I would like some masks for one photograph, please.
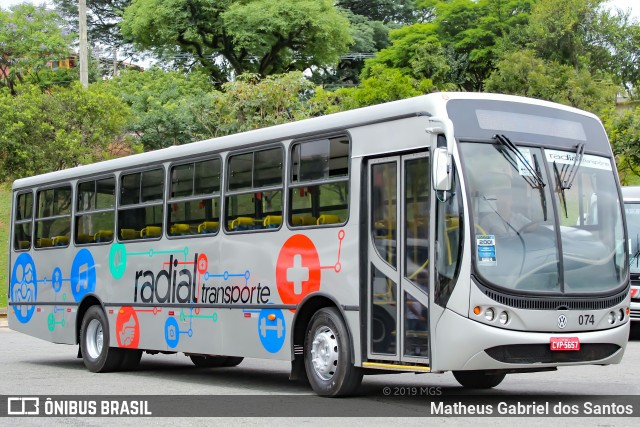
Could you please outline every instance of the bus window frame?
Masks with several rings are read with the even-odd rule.
[[[14,207],[11,218],[12,222],[11,233],[11,249],[15,252],[29,252],[30,250],[35,248],[34,243],[34,236],[35,226],[34,222],[35,218],[36,200],[36,196],[34,187],[29,189],[17,190],[14,195],[13,203]],[[15,244],[15,229],[17,225],[28,224],[26,223],[31,223],[31,233],[29,241],[29,247],[25,249],[16,249]],[[27,220],[16,220],[16,216],[18,205],[17,200],[20,195],[29,194],[29,192],[32,196],[32,205],[30,218]]]
[[[34,188],[35,194],[33,212],[32,246],[33,249],[38,251],[41,250],[64,249],[74,246],[71,236],[74,225],[75,199],[74,186],[71,180],[63,180],[50,185]],[[62,246],[36,246],[37,238],[36,239],[37,232],[36,225],[39,221],[61,219],[59,218],[69,217],[69,244]],[[45,191],[64,187],[69,187],[71,193],[70,202],[69,214],[57,215],[46,217],[38,218],[38,201],[39,193]]]
[[[346,226],[350,219],[351,211],[351,202],[350,200],[352,192],[352,161],[353,139],[351,133],[344,128],[339,130],[324,134],[316,134],[291,140],[289,145],[287,154],[286,187],[286,222],[288,230],[295,231],[322,228],[337,228]],[[309,186],[309,183],[316,185],[330,184],[336,182],[346,182],[347,188],[349,192],[347,203],[347,210],[345,220],[341,223],[294,226],[291,223],[290,218],[292,218],[293,212],[291,212],[292,204],[290,198],[290,190]],[[307,181],[300,183],[293,183],[293,169],[294,165],[293,158],[293,151],[296,145],[323,139],[334,139],[339,137],[346,137],[348,141],[347,168],[348,172],[346,177],[323,179],[325,180]]]
[[[286,210],[286,204],[285,193],[287,189],[284,175],[287,169],[287,156],[285,144],[281,139],[278,142],[270,143],[263,145],[257,145],[250,148],[246,148],[226,151],[223,161],[222,171],[223,181],[221,181],[221,195],[222,199],[221,208],[221,228],[225,235],[235,235],[268,232],[276,232],[283,228],[284,219],[277,228],[246,230],[235,231],[228,229],[227,204],[227,197],[249,194],[253,194],[264,191],[281,190],[282,206],[282,214],[283,218]],[[274,149],[279,148],[282,155],[281,185],[255,188],[253,186],[253,182],[255,170],[255,153]],[[230,181],[229,172],[230,174],[229,162],[232,157],[249,153],[253,153],[252,162],[252,187],[248,189],[237,190],[233,191],[228,190],[228,186]]]
[[[105,245],[109,245],[115,243],[115,237],[109,242],[101,242],[79,243],[76,240],[76,230],[77,216],[113,211],[114,217],[112,230],[116,235],[117,225],[117,221],[118,211],[117,207],[119,190],[119,177],[114,173],[108,173],[110,174],[100,175],[83,180],[76,180],[75,189],[73,211],[73,221],[72,225],[73,233],[73,243],[74,247],[81,247]],[[114,178],[114,203],[112,208],[106,208],[81,211],[78,210],[77,205],[79,194],[79,186],[84,183],[101,181],[110,178]]]
[[[166,213],[166,199],[167,177],[166,163],[162,162],[158,162],[139,168],[123,169],[119,169],[116,175],[116,189],[117,193],[116,200],[116,215],[115,228],[114,232],[116,235],[114,240],[111,244],[115,242],[123,244],[142,242],[157,241],[162,239],[165,235],[166,230],[164,228]],[[161,223],[163,229],[159,236],[148,238],[124,239],[120,238],[120,211],[131,210],[150,206],[161,206],[163,210]],[[148,202],[140,202],[136,204],[124,205],[121,204],[121,191],[122,187],[121,182],[123,176],[137,174],[141,174],[148,171],[156,170],[157,169],[163,170],[163,185],[162,198],[160,201]]]
[[[163,233],[168,240],[198,238],[214,237],[219,235],[222,228],[223,214],[223,193],[225,182],[225,160],[220,152],[217,153],[200,156],[188,161],[185,159],[178,161],[174,161],[168,164],[166,176],[165,197],[164,228]],[[212,200],[217,197],[220,199],[220,221],[221,225],[215,233],[180,235],[169,235],[169,211],[171,203],[176,203],[196,201],[205,199]],[[220,188],[217,195],[205,195],[205,194],[186,196],[175,198],[170,198],[171,186],[171,174],[172,168],[180,166],[204,162],[216,159],[220,160]],[[193,176],[195,178],[195,169]],[[195,184],[192,186],[195,188]]]

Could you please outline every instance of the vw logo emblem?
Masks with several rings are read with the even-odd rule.
[[[566,327],[567,323],[567,319],[565,315],[560,315],[558,318],[557,324],[560,329],[564,329]]]

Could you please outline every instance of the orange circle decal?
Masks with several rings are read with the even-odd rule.
[[[138,348],[140,334],[138,317],[134,309],[128,306],[124,306],[119,309],[116,321],[116,336],[119,347],[126,348]]]
[[[300,234],[296,234],[288,239],[284,244],[280,251],[277,261],[276,270],[276,281],[278,292],[283,304],[297,304],[301,302],[305,296],[320,289],[321,273],[319,257],[318,253],[314,244],[307,236]]]

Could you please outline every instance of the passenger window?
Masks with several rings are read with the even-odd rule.
[[[220,227],[220,182],[221,162],[219,158],[175,166],[171,167],[171,185],[168,212],[168,236],[185,236],[214,234],[218,232]]]
[[[230,156],[228,162],[228,194],[226,198],[225,219],[226,230],[233,232],[272,229],[279,229],[282,223],[283,151],[281,147],[270,149]]]
[[[29,250],[31,247],[32,223],[33,215],[33,192],[26,192],[17,194],[15,201],[15,208],[13,242],[14,250],[19,251]]]
[[[35,248],[56,247],[65,247],[69,246],[71,218],[72,191],[70,186],[66,185],[59,187],[43,190],[37,192],[37,205],[35,227]]]
[[[290,179],[289,188],[290,207],[288,214],[288,220],[291,227],[298,227],[320,225],[344,224],[347,220],[349,209],[349,139],[345,136],[340,136],[293,144],[291,152],[292,159],[289,174]]]
[[[150,170],[131,174],[122,175],[120,179],[120,204],[118,208],[118,239],[123,240],[132,240],[158,238],[162,236],[163,224],[163,207],[164,169],[158,168]]]
[[[115,221],[115,178],[111,177],[103,179],[83,182],[78,185],[78,189],[76,201],[76,216],[74,237],[76,244],[81,245],[97,243],[109,243],[113,241],[113,233]]]

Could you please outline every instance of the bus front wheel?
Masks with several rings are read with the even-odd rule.
[[[505,373],[489,373],[485,371],[479,370],[477,371],[453,371],[453,374],[456,380],[465,388],[480,389],[486,389],[495,387],[503,381],[506,375]]]
[[[361,383],[363,374],[362,370],[352,365],[351,345],[347,329],[338,310],[333,307],[325,307],[316,312],[310,321],[305,338],[305,368],[308,379],[314,391],[321,396],[332,397],[346,395],[353,393]]]
[[[124,354],[122,349],[114,347],[110,347],[110,338],[108,321],[104,312],[100,306],[94,305],[88,309],[83,318],[80,333],[80,339],[83,361],[88,370],[92,372],[109,372],[119,369],[123,361]]]

